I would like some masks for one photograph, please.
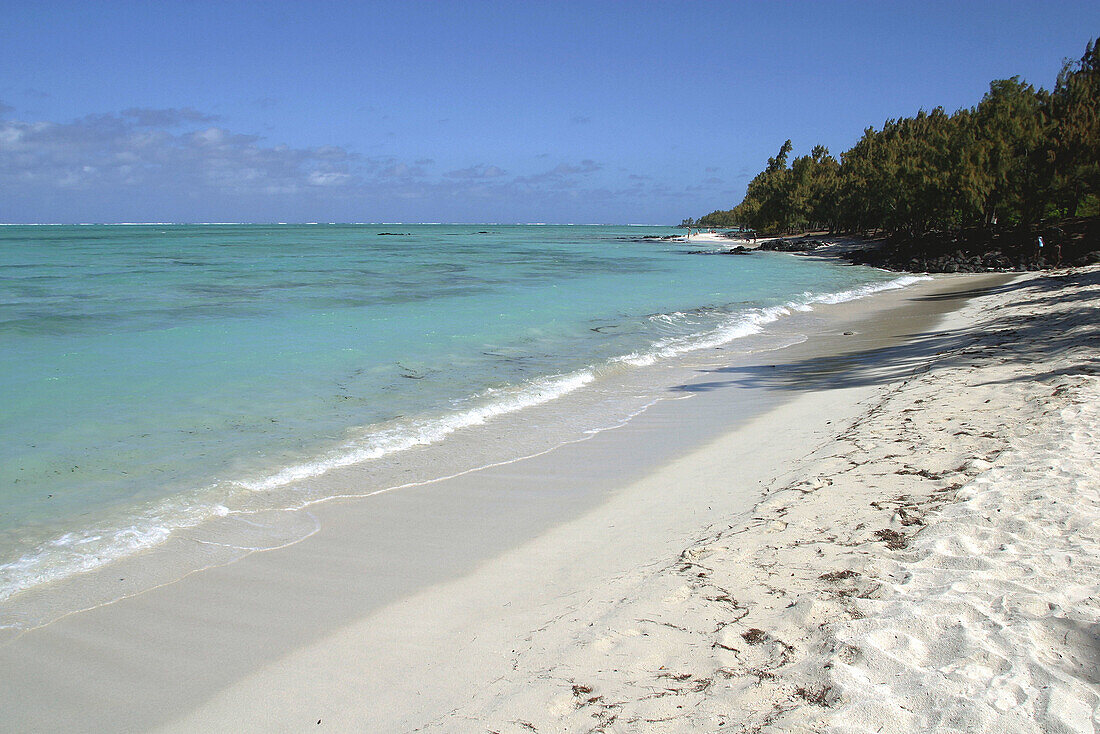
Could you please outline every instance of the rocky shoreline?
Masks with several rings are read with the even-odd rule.
[[[1008,228],[985,228],[929,234],[913,238],[890,238],[876,242],[874,246],[841,254],[849,262],[902,271],[940,273],[963,273],[1001,271],[1036,271],[1057,267],[1084,266],[1100,263],[1100,218],[1077,218],[1046,225]]]
[[[755,251],[770,251],[834,256],[853,264],[866,265],[899,272],[948,273],[1010,272],[1046,270],[1059,267],[1084,266],[1100,263],[1100,217],[1061,220],[1053,224],[1038,226],[976,228],[952,232],[938,232],[915,237],[898,236],[882,238],[849,236],[841,238],[829,235],[801,235],[763,240],[757,245],[739,244],[725,251],[693,251],[689,254],[750,254]]]

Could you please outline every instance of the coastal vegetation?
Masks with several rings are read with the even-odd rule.
[[[1034,229],[1038,223],[1100,215],[1100,47],[1090,40],[1081,59],[1066,62],[1051,89],[1037,88],[1017,77],[994,81],[977,105],[948,113],[941,107],[886,121],[879,130],[869,126],[855,145],[836,159],[825,146],[816,145],[809,154],[791,159],[792,141],[785,141],[763,170],[749,183],[744,199],[732,209],[712,212],[693,223],[697,226],[750,228],[761,232],[784,233],[812,230],[881,234],[895,238],[913,238],[946,231],[1016,229]]]

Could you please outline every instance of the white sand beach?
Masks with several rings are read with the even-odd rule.
[[[520,462],[490,468],[407,493],[329,503],[316,511],[320,531],[294,546],[265,552],[31,630],[0,644],[0,729],[7,731],[94,731],[755,732],[1094,731],[1099,722],[1100,528],[1100,268],[1009,276],[949,276],[828,308],[824,327],[806,342],[677,385],[676,395],[614,432]],[[721,413],[747,398],[759,401],[754,417],[717,434]],[[595,499],[570,499],[569,487],[601,482],[608,488]],[[518,492],[539,511],[516,512],[502,499]],[[485,515],[469,515],[469,497],[482,497]],[[424,514],[428,492],[437,511]]]

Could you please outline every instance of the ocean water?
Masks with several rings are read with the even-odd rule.
[[[769,253],[744,258],[690,254],[704,245],[641,238],[677,232],[653,227],[444,225],[88,225],[0,227],[0,601],[164,543],[180,531],[228,516],[296,506],[342,491],[324,478],[334,470],[356,466],[374,491],[399,482],[394,468],[415,452],[420,480],[458,467],[447,449],[474,427],[506,422],[569,396],[591,398],[584,424],[524,428],[523,435],[545,434],[559,440],[624,419],[629,401],[614,388],[632,379],[629,397],[641,405],[637,376],[672,360],[758,335],[792,314],[909,282],[880,271]],[[517,438],[514,446],[462,451],[465,462],[501,460],[530,448]]]

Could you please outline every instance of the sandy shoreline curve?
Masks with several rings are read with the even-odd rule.
[[[706,374],[674,388],[689,400],[670,400],[626,429],[577,449],[463,478],[454,491],[484,495],[492,516],[471,520],[437,494],[439,515],[423,518],[423,498],[410,493],[368,506],[350,501],[319,510],[321,532],[292,548],[264,553],[26,633],[0,646],[0,729],[7,731],[301,731],[783,731],[1092,731],[1100,698],[1095,650],[1100,608],[1096,600],[1100,508],[1097,338],[1100,268],[1044,275],[947,277],[830,308],[821,332],[808,342]],[[719,413],[757,395],[762,410],[732,431],[714,433]],[[507,507],[507,497],[550,513],[573,502],[572,518],[547,525]],[[636,478],[626,469],[663,443],[672,447],[655,468]],[[385,533],[388,520],[421,519],[417,531]],[[601,480],[609,489],[593,499],[570,488]],[[494,494],[494,482],[520,492]]]

